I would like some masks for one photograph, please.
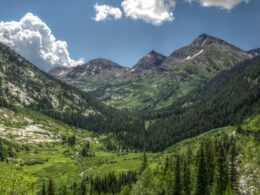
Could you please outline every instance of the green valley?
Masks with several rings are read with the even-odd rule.
[[[86,176],[90,177],[103,176],[112,172],[118,174],[122,172],[132,171],[136,171],[140,168],[142,160],[142,153],[134,152],[127,152],[123,151],[119,152],[107,151],[104,140],[106,135],[95,135],[88,131],[72,127],[33,111],[21,109],[13,111],[1,107],[0,146],[2,159],[0,163],[1,171],[0,182],[1,180],[0,190],[0,194],[35,194],[40,191],[43,182],[52,177],[56,185],[60,187],[55,190],[62,192],[63,187],[67,188],[75,182],[80,182]],[[89,144],[89,146],[84,154],[82,152],[85,144]],[[156,158],[156,154],[149,154],[149,159]],[[75,139],[75,143],[69,143],[71,137]],[[12,149],[12,155],[8,152]]]
[[[55,74],[63,71],[59,80],[42,71],[7,46],[0,43],[0,194],[7,195],[26,194],[56,195],[118,194],[125,195],[225,195],[247,194],[258,195],[260,191],[259,177],[260,173],[259,155],[260,151],[260,89],[259,85],[260,71],[260,56],[251,52],[246,52],[219,39],[203,34],[190,45],[174,52],[167,57],[153,51],[139,61],[132,70],[105,59],[97,59],[69,70],[62,68],[56,69]]]
[[[189,190],[189,194],[197,194],[197,186],[199,175],[199,164],[197,164],[201,147],[210,147],[215,157],[211,157],[218,161],[217,153],[213,151],[216,144],[228,144],[225,148],[225,155],[223,163],[227,170],[231,172],[230,161],[232,154],[232,147],[236,147],[236,160],[237,165],[236,169],[241,171],[236,173],[237,190],[245,193],[256,194],[260,191],[259,184],[259,175],[260,169],[258,156],[260,148],[258,131],[258,137],[253,136],[249,133],[244,134],[242,130],[237,130],[237,127],[228,127],[212,130],[199,136],[187,139],[172,146],[162,153],[145,153],[147,160],[144,169],[144,157],[142,152],[128,151],[119,150],[115,151],[110,151],[106,149],[105,135],[96,135],[88,131],[72,127],[43,115],[36,112],[25,109],[12,110],[1,108],[1,136],[0,145],[2,149],[8,147],[13,150],[13,154],[8,156],[4,155],[4,159],[0,163],[1,171],[0,182],[0,194],[32,194],[41,193],[44,182],[47,190],[49,183],[49,179],[52,179],[54,192],[58,194],[82,194],[82,180],[86,186],[86,193],[100,194],[94,188],[90,178],[104,177],[114,172],[117,177],[121,174],[133,170],[136,174],[136,182],[131,183],[121,186],[120,190],[115,192],[123,194],[158,194],[163,193],[171,195],[176,188],[176,171],[180,171],[179,185],[183,191]],[[259,114],[253,118],[248,119],[240,126],[244,129],[254,132],[260,127],[256,122],[259,118]],[[209,191],[213,194],[218,194],[217,178],[214,178],[209,186]],[[22,139],[14,135],[19,131],[29,126],[30,132],[23,131]],[[86,143],[89,143],[86,156],[82,156],[82,149]],[[233,187],[226,184],[225,193],[232,194]],[[111,185],[106,191],[99,191],[102,193],[109,194],[113,192]],[[176,169],[176,159],[180,158],[179,170]],[[75,135],[75,142],[71,143],[66,141]],[[39,140],[38,134],[41,134],[47,138]],[[32,127],[36,127],[41,128],[42,132],[37,129],[34,131]],[[218,172],[218,164],[212,171]],[[205,156],[207,162],[211,156]],[[188,188],[183,181],[188,181]],[[189,178],[185,178],[185,174],[189,174]],[[229,181],[229,175],[226,180]]]

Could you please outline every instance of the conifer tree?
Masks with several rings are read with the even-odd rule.
[[[238,192],[238,184],[237,177],[238,179],[237,166],[237,162],[236,158],[238,154],[237,155],[237,150],[234,142],[231,148],[231,157],[230,161],[231,159],[230,166],[230,180],[231,188],[234,192]]]
[[[145,151],[143,154],[143,161],[141,167],[141,172],[142,172],[146,169],[147,165],[147,160],[148,162],[147,158],[146,153]]]
[[[185,195],[189,195],[191,192],[191,180],[190,169],[189,165],[188,160],[187,160],[184,165],[183,176],[183,187],[184,193]]]
[[[167,156],[165,160],[164,171],[164,175],[165,175],[170,165],[169,161],[170,161],[169,157]]]
[[[80,185],[81,189],[81,195],[86,195],[87,193],[86,183],[86,179],[84,178],[81,182],[81,187]]]
[[[73,195],[77,195],[77,184],[78,183],[74,182],[72,188]]]
[[[52,179],[50,177],[48,185],[48,195],[54,195],[55,193],[54,184]]]
[[[42,186],[41,195],[46,195],[46,191],[45,182],[43,180]]]
[[[88,142],[87,144],[85,144],[81,150],[80,155],[83,157],[87,157],[89,154],[89,148],[90,146]]]
[[[181,183],[181,176],[180,163],[180,159],[179,154],[176,158],[175,173],[175,180],[174,191],[174,195],[181,195],[182,188]]]
[[[214,182],[214,178],[215,172],[214,174],[215,166],[214,150],[214,146],[210,140],[206,140],[203,145],[204,145],[205,161],[205,173],[207,180],[208,187]]]
[[[220,143],[220,150],[218,156],[218,192],[219,194],[223,194],[227,187],[228,181],[228,173],[226,161],[226,157],[225,150],[222,143],[221,145]]]
[[[90,185],[90,195],[93,195],[93,180],[91,178]]]
[[[201,145],[198,156],[198,164],[197,179],[196,194],[199,195],[206,195],[208,194],[207,187],[207,175],[205,173],[205,167],[206,169],[205,161],[205,157],[203,145],[202,143]]]

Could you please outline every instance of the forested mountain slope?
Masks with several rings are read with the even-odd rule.
[[[0,44],[0,86],[1,90],[0,92],[1,104],[14,106],[17,105],[29,107],[42,112],[71,124],[80,126],[79,124],[80,119],[83,120],[95,122],[94,118],[102,117],[103,118],[113,113],[114,110],[96,100],[89,95],[52,77],[38,69],[38,68],[10,49],[2,44]],[[88,127],[92,125],[90,123]]]
[[[174,145],[165,151],[163,155],[155,162],[148,159],[148,166],[139,178],[137,182],[132,188],[131,194],[149,194],[153,195],[162,194],[178,194],[183,195],[187,194],[198,195],[204,194],[221,195],[235,195],[239,194],[248,195],[258,195],[260,191],[259,175],[260,171],[259,157],[260,147],[259,141],[260,137],[260,131],[253,133],[249,127],[246,131],[243,129],[229,126],[223,128],[215,129],[201,135],[186,139]],[[254,119],[248,119],[246,123],[242,123],[244,127]],[[260,128],[258,123],[254,128]]]
[[[146,121],[146,126],[147,130],[143,133],[136,131],[122,131],[116,134],[119,140],[122,140],[122,142],[129,145],[133,144],[132,139],[133,137],[142,136],[145,141],[143,145],[140,143],[135,147],[146,147],[151,150],[156,151],[161,150],[183,139],[197,135],[214,128],[221,127],[228,125],[234,125],[239,124],[244,118],[255,114],[259,114],[260,110],[260,86],[258,82],[260,78],[260,56],[241,62],[229,70],[222,72],[200,89],[195,90],[166,109],[144,113],[139,115]]]
[[[115,138],[124,149],[132,149],[156,151],[160,151],[183,139],[197,135],[211,129],[228,125],[238,124],[246,117],[259,112],[259,86],[258,81],[260,73],[260,56],[242,62],[236,65],[232,68],[222,72],[213,79],[200,88],[196,88],[186,96],[178,99],[175,103],[168,107],[157,111],[145,112],[130,112],[124,111],[120,112],[110,108],[95,100],[87,94],[54,79],[39,70],[5,46],[1,46],[1,88],[1,103],[6,106],[11,105],[21,105],[35,109],[72,125],[99,132],[104,132]]]

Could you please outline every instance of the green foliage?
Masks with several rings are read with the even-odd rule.
[[[42,187],[40,194],[42,195],[46,195],[46,189],[45,182],[43,180]]]
[[[48,195],[54,195],[55,193],[55,189],[54,184],[52,179],[50,177],[48,184],[48,190],[47,188]]]
[[[260,113],[260,91],[257,82],[260,76],[260,57],[257,57],[238,64],[229,70],[222,72],[204,86],[194,91],[185,97],[180,99],[168,108],[156,111],[144,112],[138,113],[141,118],[146,121],[152,121],[148,128],[144,130],[142,128],[141,122],[134,130],[122,132],[125,137],[121,136],[121,132],[117,132],[116,136],[118,140],[123,140],[124,145],[129,145],[141,149],[145,146],[146,150],[156,151],[160,151],[180,141],[190,137],[193,137],[209,130],[229,125],[236,125],[242,122],[245,118]]]
[[[2,172],[3,173],[3,170],[0,171],[2,171],[1,175],[0,176],[0,194],[3,195],[18,194],[22,194],[35,195],[37,191],[37,189],[35,185],[34,187],[35,178],[31,176],[25,175],[22,174],[16,171],[17,172],[9,172],[7,176],[6,174],[3,178]]]
[[[145,170],[147,166],[147,157],[145,151],[143,154],[143,159],[140,170],[141,172]]]
[[[50,77],[36,68],[11,50],[0,44],[0,79],[0,103],[5,109],[1,109],[0,123],[2,126],[0,144],[0,194],[63,194],[96,194],[200,194],[235,194],[240,192],[247,193],[250,186],[255,187],[255,193],[259,192],[259,177],[260,173],[258,156],[260,149],[259,143],[260,139],[258,117],[260,105],[258,80],[260,76],[260,56],[239,64],[230,70],[225,71],[203,86],[189,93],[191,83],[198,84],[201,78],[192,79],[190,75],[196,73],[203,77],[205,71],[195,68],[189,64],[185,64],[183,68],[175,70],[177,75],[181,75],[184,83],[190,79],[189,84],[181,86],[178,90],[187,95],[175,100],[169,98],[175,90],[166,93],[173,86],[162,87],[163,100],[151,100],[149,89],[143,91],[149,97],[141,100],[149,105],[159,105],[166,100],[174,103],[167,108],[154,111],[139,111],[115,110],[96,101],[89,95]],[[50,138],[41,142],[34,137],[26,138],[22,145],[13,132],[23,132],[29,125],[45,128],[40,133]],[[21,99],[21,94],[13,95],[6,83],[10,83],[19,89],[25,99]],[[214,128],[239,124],[244,121],[240,128],[229,127],[201,134]],[[149,82],[154,79],[151,75],[144,78],[138,77],[141,81]],[[238,182],[246,176],[250,179],[241,187]],[[165,151],[166,155],[162,153],[137,153],[141,151]],[[127,83],[135,90],[143,87],[134,83]],[[128,104],[138,104],[138,100],[134,99]],[[94,131],[93,133],[75,127],[80,127]],[[214,64],[215,68],[219,68],[218,64]],[[175,85],[174,81],[168,85]],[[50,178],[46,183],[45,178]],[[252,117],[244,120],[248,116]]]
[[[88,142],[84,144],[81,150],[80,154],[82,157],[86,157],[90,155],[90,150],[89,152],[90,148],[90,143]]]
[[[175,195],[180,195],[182,191],[182,187],[181,174],[180,159],[180,157],[178,156],[176,157],[175,168],[175,176],[174,181],[175,181],[173,193]]]
[[[121,173],[118,177],[114,174],[116,173],[110,173],[102,178],[96,177],[95,178],[91,180],[91,186],[92,192],[97,192],[98,194],[103,193],[107,193],[114,194],[119,193],[124,186],[127,186],[132,184],[136,182],[137,178],[137,173],[135,172],[130,171],[126,173]]]
[[[4,139],[1,139],[0,137],[0,161],[3,161],[7,159],[8,158],[14,158],[16,156],[16,152],[22,149],[23,149],[23,147],[16,144],[14,144]]]
[[[155,185],[154,182],[154,176],[152,170],[149,168],[147,168],[142,174],[133,188],[132,194],[141,194],[152,195],[156,194],[157,190]]]

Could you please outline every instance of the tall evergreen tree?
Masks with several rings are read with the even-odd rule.
[[[75,181],[72,186],[72,189],[73,195],[77,195],[77,183]]]
[[[187,159],[184,165],[183,176],[183,190],[185,195],[190,195],[191,191],[191,180],[190,169],[189,165],[190,166],[188,162],[188,161]]]
[[[48,195],[54,195],[55,194],[55,190],[53,181],[50,177],[48,185]]]
[[[238,191],[238,180],[237,182],[238,178],[237,165],[237,159],[236,159],[238,154],[235,143],[234,142],[231,148],[231,157],[230,162],[231,160],[230,165],[230,182],[232,190],[237,193]]]
[[[91,178],[90,185],[90,195],[93,195],[93,180]]]
[[[218,155],[218,187],[218,192],[220,195],[224,193],[227,187],[228,183],[228,173],[226,159],[225,149],[223,145],[224,144],[220,144],[220,147]]]
[[[181,176],[180,163],[180,159],[179,154],[176,158],[175,173],[175,180],[174,191],[174,195],[181,195],[182,188],[181,181]]]
[[[46,195],[46,191],[45,182],[43,180],[42,186],[41,195]]]
[[[205,159],[204,148],[202,143],[201,146],[199,150],[198,159],[198,164],[197,179],[196,194],[199,195],[205,195],[209,194],[207,190],[207,176],[205,172],[206,168]]]
[[[144,152],[143,155],[143,159],[141,167],[141,172],[145,170],[147,166],[147,161],[148,163],[146,152]]]
[[[206,140],[203,145],[204,145],[205,161],[205,174],[207,178],[207,181],[208,187],[214,182],[214,178],[215,172],[214,174],[215,168],[214,146],[211,140]]]
[[[165,160],[164,171],[164,175],[165,175],[167,170],[168,170],[170,162],[169,164],[169,157],[167,156]]]
[[[81,187],[80,185],[81,189],[81,195],[86,195],[87,193],[86,183],[86,179],[84,178],[81,182]]]

